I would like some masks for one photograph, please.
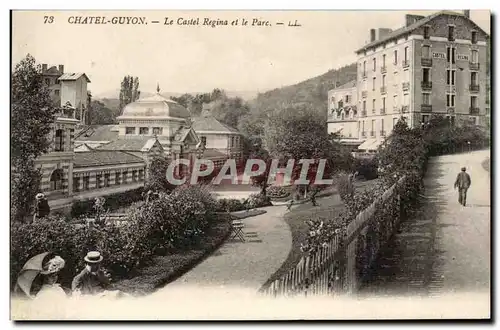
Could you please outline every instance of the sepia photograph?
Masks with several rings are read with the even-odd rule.
[[[444,320],[448,319],[491,320],[491,117],[491,10],[36,10],[10,10],[10,317],[11,321],[126,320]]]

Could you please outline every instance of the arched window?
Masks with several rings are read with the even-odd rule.
[[[53,171],[50,178],[50,188],[52,191],[56,190],[60,190],[64,187],[62,186],[63,180],[63,173],[62,169],[57,169]]]
[[[63,130],[61,129],[59,129],[55,131],[55,151],[64,151],[64,137]]]
[[[345,113],[343,110],[341,113],[341,120],[344,120],[345,118]]]

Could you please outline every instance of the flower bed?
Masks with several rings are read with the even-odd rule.
[[[199,245],[206,233],[217,220],[215,201],[207,190],[196,186],[176,188],[170,195],[161,194],[158,198],[147,203],[141,202],[131,211],[123,225],[110,225],[94,227],[77,226],[62,219],[53,217],[28,224],[15,223],[12,227],[11,238],[11,277],[14,282],[18,273],[26,261],[31,257],[42,252],[53,251],[66,260],[67,264],[60,277],[63,286],[69,286],[73,277],[84,265],[83,258],[88,251],[96,249],[104,256],[103,266],[108,269],[115,280],[133,274],[132,271],[145,264],[156,254],[167,254],[187,251]]]

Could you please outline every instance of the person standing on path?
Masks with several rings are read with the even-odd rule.
[[[455,190],[457,187],[459,190],[459,198],[458,200],[461,205],[466,206],[466,203],[467,191],[471,184],[470,174],[466,173],[466,168],[462,167],[461,171],[457,176],[454,186]]]

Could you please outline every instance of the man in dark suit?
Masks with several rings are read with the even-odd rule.
[[[466,204],[467,191],[471,184],[470,174],[466,173],[466,169],[467,168],[463,167],[460,172],[457,176],[454,186],[455,190],[457,187],[459,190],[459,198],[458,200],[461,205],[465,206]]]
[[[72,282],[72,291],[80,291],[81,294],[85,295],[89,294],[92,295],[100,293],[108,289],[110,285],[109,274],[108,274],[100,268],[100,264],[103,259],[99,252],[95,251],[90,251],[84,259],[87,265],[77,276],[75,276]]]

